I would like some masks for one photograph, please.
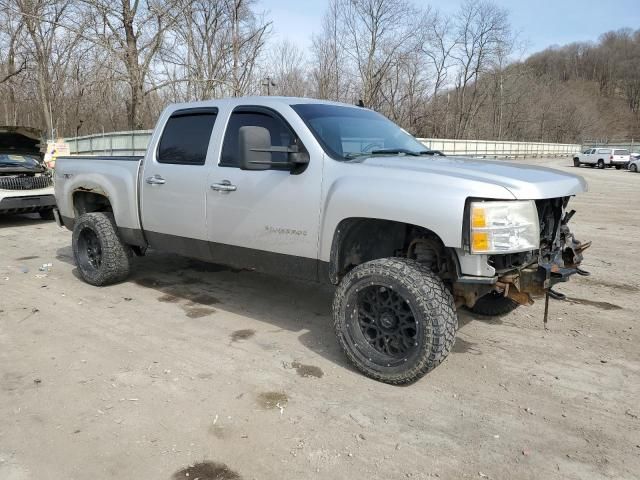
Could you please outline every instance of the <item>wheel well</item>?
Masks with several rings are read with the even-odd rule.
[[[112,212],[111,204],[107,196],[99,193],[88,191],[80,190],[73,193],[73,202],[76,218],[85,213],[98,212]]]
[[[432,231],[422,227],[406,223],[386,220],[367,218],[351,218],[341,221],[336,230],[332,244],[330,264],[330,281],[336,285],[346,273],[356,266],[375,259],[390,257],[397,257],[414,258],[426,264],[444,279],[452,279],[455,275],[455,268],[454,259],[450,249],[446,248],[440,238]]]

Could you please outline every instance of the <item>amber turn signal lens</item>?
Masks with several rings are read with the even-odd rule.
[[[472,251],[477,252],[482,252],[490,250],[489,239],[489,232],[472,232]]]
[[[481,207],[475,206],[472,209],[472,228],[486,228],[486,220],[485,209]]]

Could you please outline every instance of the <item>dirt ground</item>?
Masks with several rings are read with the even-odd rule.
[[[91,287],[78,279],[71,257],[70,233],[31,215],[0,219],[0,480],[47,479],[296,479],[559,479],[640,478],[640,332],[638,300],[640,296],[640,173],[568,167],[569,159],[533,161],[585,176],[591,190],[571,203],[578,212],[571,222],[579,240],[594,240],[583,265],[594,274],[559,287],[570,299],[550,303],[550,331],[542,329],[543,301],[490,321],[462,311],[455,350],[443,364],[413,386],[393,387],[367,379],[352,369],[339,349],[330,325],[331,288],[207,264],[157,252],[136,261],[136,274],[130,281],[106,288]],[[38,269],[50,262],[49,273]]]

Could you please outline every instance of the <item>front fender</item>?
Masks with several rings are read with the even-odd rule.
[[[503,187],[485,184],[481,195],[476,195],[477,189],[469,188],[468,182],[457,179],[449,184],[434,182],[425,183],[423,179],[417,179],[405,178],[378,178],[342,177],[330,183],[324,196],[324,204],[322,209],[319,248],[319,259],[326,262],[330,261],[331,246],[338,226],[345,219],[358,217],[401,222],[425,228],[437,234],[446,247],[462,248],[465,203],[468,197],[476,197],[502,199],[513,199],[513,195]]]

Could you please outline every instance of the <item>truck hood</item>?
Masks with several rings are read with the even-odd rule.
[[[355,160],[367,166],[409,171],[419,174],[434,174],[486,183],[503,187],[509,191],[516,199],[539,199],[569,196],[587,191],[587,183],[582,177],[549,168],[509,162],[481,160],[459,157],[424,156],[420,157],[402,156],[376,156]]]
[[[39,130],[31,127],[9,126],[0,126],[0,176],[21,173],[43,173],[46,169],[43,163],[43,150],[44,144],[42,143],[43,133]]]

